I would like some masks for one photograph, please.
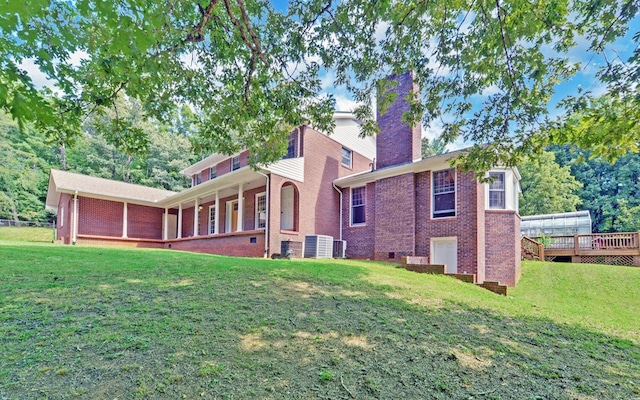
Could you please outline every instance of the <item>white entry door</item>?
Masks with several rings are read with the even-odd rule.
[[[281,230],[294,230],[294,191],[293,187],[289,185],[290,186],[284,186],[281,190]]]
[[[457,273],[457,237],[446,237],[442,238],[431,238],[431,264],[445,264],[445,273]]]

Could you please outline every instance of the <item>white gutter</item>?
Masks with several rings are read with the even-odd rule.
[[[340,223],[339,232],[339,240],[342,240],[343,220],[342,214],[343,195],[341,190],[333,183],[333,188],[337,191],[338,191],[340,199],[339,208],[339,219]]]
[[[77,213],[78,215],[78,191],[75,191],[74,200],[74,215],[72,229],[72,244],[75,245],[77,240],[78,218]]]
[[[259,171],[254,171],[266,178],[266,203],[265,205],[266,209],[266,213],[265,218],[266,216],[265,227],[265,239],[264,258],[268,258],[269,246],[269,227],[270,221],[269,217],[270,215],[269,211],[270,203],[270,180],[269,176]]]

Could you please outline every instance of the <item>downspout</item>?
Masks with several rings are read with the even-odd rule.
[[[77,240],[77,232],[78,216],[77,218],[78,210],[78,191],[75,191],[74,198],[74,208],[72,232],[72,244],[75,245]]]
[[[270,202],[270,180],[269,176],[259,171],[255,171],[266,178],[266,203],[265,205],[266,209],[266,213],[265,218],[266,216],[265,227],[265,239],[264,258],[268,258],[269,246],[269,227],[270,221],[269,216],[270,216],[269,212]]]
[[[333,187],[339,194],[340,199],[339,208],[339,218],[340,222],[339,235],[339,240],[342,240],[343,218],[342,216],[343,214],[342,206],[343,200],[343,196],[342,191],[334,184],[336,183],[332,183]]]

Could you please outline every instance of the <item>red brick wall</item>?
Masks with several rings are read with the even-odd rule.
[[[216,164],[216,178],[227,173],[231,172],[232,162],[231,164],[232,157],[231,157]],[[240,169],[248,164],[249,151],[244,151],[238,155],[240,155]],[[200,171],[201,177],[201,184],[209,180],[209,173],[210,175],[209,167]],[[193,177],[196,175],[192,175],[192,179]]]
[[[338,239],[340,235],[339,219],[340,215],[340,195],[333,187],[333,179],[369,169],[371,160],[354,151],[352,158],[352,168],[347,168],[341,164],[342,152],[342,145],[331,138],[309,127],[303,126],[301,136],[301,149],[304,156],[304,163],[305,173],[304,182],[295,182],[279,176],[271,175],[270,221],[269,244],[270,254],[279,253],[281,241],[291,240],[304,242],[305,236],[313,234],[328,235]],[[280,232],[280,189],[288,182],[292,182],[298,191],[297,203],[298,217],[296,223],[298,228],[296,232]]]
[[[411,73],[407,72],[401,75],[394,75],[387,79],[397,81],[396,91],[398,94],[394,103],[388,108],[384,114],[378,114],[377,119],[380,131],[376,139],[377,149],[376,160],[377,168],[382,168],[398,164],[407,163],[421,158],[421,131],[420,126],[412,127],[402,121],[402,115],[409,110],[409,105],[405,99],[412,89],[417,89],[414,85]]]
[[[281,176],[270,174],[270,181],[269,218],[269,255],[276,253],[280,253],[281,241],[291,240],[304,242],[304,236],[311,233],[300,229],[301,221],[305,219],[313,219],[313,215],[308,215],[307,209],[300,199],[301,191],[304,187],[304,183],[295,182]],[[281,231],[281,202],[280,198],[282,186],[289,185],[294,186],[294,226],[298,227],[298,231]]]
[[[123,203],[119,202],[92,198],[84,197],[78,197],[78,234],[94,235],[101,236],[121,237],[123,232]]]
[[[256,257],[262,257],[264,252],[264,231],[250,231],[240,233],[224,234],[213,237],[206,237],[183,239],[178,239],[167,241],[164,247],[170,249],[215,254],[219,254],[233,256]],[[256,243],[251,243],[251,238],[255,238]]]
[[[415,247],[415,224],[416,218],[415,209],[415,173],[409,173],[402,175],[388,178],[377,181],[375,185],[375,246],[374,259],[379,260],[400,262],[402,257],[414,255]]]
[[[521,275],[520,234],[520,217],[515,211],[488,210],[485,212],[486,224],[485,228],[486,246],[486,280],[498,282],[503,285],[512,286],[516,285]]]
[[[243,192],[243,230],[248,231],[255,229],[255,195],[258,193],[265,192],[265,186],[254,189]],[[219,221],[217,221],[219,233],[230,233],[225,231],[226,225],[226,205],[228,201],[237,201],[239,196],[235,195],[222,198],[220,198]],[[200,235],[207,235],[209,212],[209,206],[214,204],[216,201],[210,201],[202,204],[203,208],[199,214]]]
[[[366,185],[366,212],[365,217],[366,225],[360,226],[350,226],[350,209],[351,205],[350,188],[342,189],[343,195],[342,207],[343,219],[343,239],[347,241],[347,248],[346,252],[348,257],[364,259],[374,257],[375,248],[376,206],[376,183],[370,183]]]
[[[417,174],[416,181],[416,255],[423,256],[430,256],[430,248],[431,238],[444,237],[457,237],[458,243],[458,272],[476,274],[478,270],[479,260],[478,255],[478,230],[479,226],[478,219],[479,212],[478,207],[479,201],[478,196],[484,196],[484,192],[478,193],[478,185],[472,173],[464,173],[457,170],[456,179],[456,217],[431,219],[431,171]]]
[[[157,239],[162,239],[163,237],[162,230],[164,209],[138,205],[134,204],[128,204],[127,221],[127,237],[132,238]]]
[[[181,237],[184,238],[193,236],[193,231],[194,207],[190,207],[188,208],[183,208],[182,213],[182,233]]]

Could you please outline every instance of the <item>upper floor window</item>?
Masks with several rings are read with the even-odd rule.
[[[360,225],[366,223],[366,187],[360,187],[356,188],[351,188],[351,225]]]
[[[240,157],[239,155],[232,158],[232,171],[234,171],[240,168]]]
[[[217,176],[217,167],[215,166],[211,166],[209,170],[209,178],[210,180],[216,178]]]
[[[433,173],[433,218],[452,217],[456,216],[456,206],[455,208],[456,194],[455,169],[446,169],[448,170],[437,171]]]
[[[288,143],[287,152],[284,158],[286,159],[295,157],[295,138],[294,134],[291,134],[288,138]]]
[[[489,184],[489,209],[505,209],[505,174],[502,172],[490,172],[489,176],[492,180]]]
[[[198,173],[194,175],[193,180],[193,186],[199,185],[201,182],[201,173]]]
[[[343,147],[342,150],[342,154],[341,161],[342,165],[343,165],[350,168],[352,167],[352,151]]]

